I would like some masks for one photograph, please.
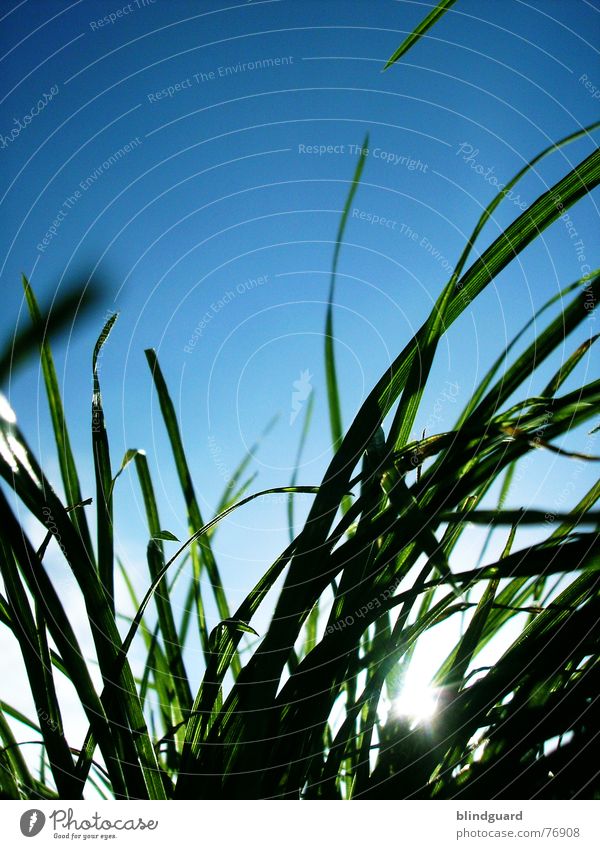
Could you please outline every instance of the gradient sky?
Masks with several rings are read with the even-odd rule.
[[[583,0],[461,0],[400,64],[381,74],[383,63],[428,11],[427,3],[387,0],[274,0],[229,4],[183,0],[82,0],[3,2],[0,23],[2,74],[0,117],[2,339],[26,321],[19,275],[25,271],[44,305],[73,281],[93,275],[103,286],[99,303],[54,347],[85,492],[93,492],[90,447],[91,351],[107,315],[116,309],[121,315],[102,356],[100,374],[115,469],[127,447],[146,448],[160,497],[163,527],[185,536],[183,509],[143,350],[155,347],[173,395],[205,517],[211,517],[228,475],[274,414],[280,417],[253,462],[256,489],[289,483],[303,412],[290,424],[295,380],[315,391],[315,416],[298,482],[317,484],[331,454],[323,362],[323,332],[331,259],[339,218],[365,133],[370,133],[369,151],[340,258],[335,320],[344,423],[347,427],[364,396],[427,315],[481,210],[495,194],[492,175],[503,184],[542,148],[598,118],[600,64],[598,60],[599,8]],[[454,325],[438,352],[437,369],[414,434],[449,428],[479,377],[537,306],[581,275],[582,253],[592,268],[598,266],[596,204],[589,198],[570,211],[571,230],[560,220],[520,256]],[[250,505],[214,539],[231,598],[238,601],[287,540],[285,506],[281,501]],[[504,201],[478,243],[480,248],[595,147],[589,136],[545,159]],[[36,364],[13,375],[8,393],[24,430],[58,486],[47,408]],[[595,471],[548,455],[531,462],[515,496],[517,506],[532,500],[552,508],[568,480],[574,480],[574,496],[588,487]],[[126,473],[117,492],[117,541],[133,568],[144,572],[145,524],[135,477]],[[565,356],[594,330],[592,321],[564,345]],[[556,359],[528,388],[533,395],[558,363]],[[299,516],[310,504],[309,496],[297,499]],[[581,381],[589,360],[572,377]]]

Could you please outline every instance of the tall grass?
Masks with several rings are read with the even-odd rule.
[[[186,507],[189,537],[168,560],[163,542],[174,537],[162,528],[149,464],[143,452],[133,448],[115,465],[104,420],[98,356],[117,317],[110,317],[93,351],[91,428],[95,493],[83,492],[71,447],[49,340],[73,305],[65,302],[51,319],[41,313],[27,279],[23,282],[32,328],[0,357],[0,374],[6,379],[14,360],[37,342],[65,498],[53,490],[4,398],[0,409],[1,626],[19,644],[37,715],[35,720],[0,701],[0,787],[3,798],[76,798],[95,793],[108,798],[506,798],[597,796],[600,618],[597,483],[570,509],[554,514],[505,507],[516,470],[531,452],[558,453],[579,462],[595,462],[572,438],[567,452],[560,439],[597,415],[600,385],[596,380],[565,392],[564,384],[597,339],[585,330],[600,289],[598,271],[569,284],[534,316],[483,377],[450,431],[410,440],[442,336],[498,275],[570,207],[590,192],[600,181],[600,153],[596,150],[538,199],[472,260],[473,246],[506,192],[544,156],[597,127],[573,134],[538,154],[485,209],[427,320],[382,375],[344,432],[336,367],[333,307],[337,266],[350,207],[365,163],[361,156],[337,233],[325,329],[325,358],[333,447],[331,462],[319,487],[289,486],[268,492],[309,492],[315,500],[303,527],[295,533],[293,506],[289,508],[290,543],[235,610],[230,608],[211,542],[216,523],[261,493],[249,494],[248,457],[243,459],[210,522],[201,513],[174,408],[156,353],[146,353]],[[122,470],[131,463],[137,475],[147,517],[148,589],[140,599],[113,548],[113,494]],[[460,622],[432,683],[438,707],[428,722],[381,709],[398,697],[420,642],[437,626]],[[74,576],[90,621],[95,657],[87,658],[44,560],[53,537]],[[72,683],[90,726],[82,746],[74,749],[64,726],[56,682],[62,676]],[[478,524],[504,537],[501,555],[468,563],[455,560],[456,547]],[[572,352],[537,396],[526,395],[531,375],[567,343]],[[251,622],[268,593],[281,575],[285,576],[266,634],[259,639]],[[194,694],[186,668],[186,644],[199,639],[205,664],[201,685]],[[42,547],[34,549],[10,493],[48,530]],[[122,638],[115,575],[119,569],[136,612]],[[392,66],[452,3],[442,3],[389,59]],[[563,308],[517,356],[515,346],[557,300]],[[510,628],[518,630],[492,666],[481,666],[480,655]],[[207,575],[221,622],[208,632],[202,576]],[[519,548],[522,528],[533,525],[543,530],[543,541]],[[171,597],[177,580],[187,602],[184,618],[177,622]],[[35,770],[22,745],[33,736],[43,752]],[[297,458],[299,463],[313,405],[309,402]],[[489,509],[489,492],[500,482],[498,506]],[[141,668],[130,659],[133,646],[147,658]],[[87,519],[96,510],[94,544]],[[100,669],[101,685],[93,682],[92,662]]]

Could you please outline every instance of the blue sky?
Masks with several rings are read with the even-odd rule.
[[[160,496],[163,525],[179,535],[186,533],[182,505],[143,350],[155,347],[174,398],[204,514],[210,518],[228,476],[274,414],[280,417],[253,462],[256,489],[289,483],[303,412],[290,424],[296,380],[315,391],[315,416],[298,482],[317,484],[331,454],[323,362],[323,330],[332,254],[339,218],[358,157],[358,147],[369,132],[369,152],[341,251],[334,328],[346,427],[372,385],[426,317],[479,214],[495,193],[493,178],[502,184],[548,143],[591,123],[599,114],[598,7],[582,0],[519,1],[461,0],[400,64],[381,74],[382,64],[430,8],[421,2],[315,0],[232,3],[151,0],[62,2],[28,0],[5,6],[1,21],[2,97],[0,108],[2,339],[25,320],[19,274],[26,272],[43,304],[90,271],[104,286],[98,303],[55,348],[74,445],[86,491],[93,491],[90,445],[91,351],[107,315],[116,309],[121,315],[102,356],[100,373],[115,469],[127,447],[146,448]],[[595,203],[589,198],[570,212],[571,230],[560,220],[514,262],[452,328],[438,354],[436,375],[425,399],[418,429],[446,430],[486,368],[537,306],[581,275],[582,253],[594,269]],[[260,502],[234,517],[214,541],[231,596],[241,598],[287,538],[284,503]],[[542,162],[505,200],[481,237],[481,247],[594,147],[586,137]],[[45,399],[35,363],[13,375],[9,394],[22,426],[58,485]],[[516,498],[551,506],[569,475],[582,493],[594,472],[548,456],[531,464]],[[118,542],[145,570],[142,502],[133,475],[124,474],[117,492]],[[564,347],[564,356],[593,331],[591,321]],[[298,497],[298,516],[307,510],[309,498]]]

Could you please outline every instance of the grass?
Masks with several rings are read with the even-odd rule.
[[[211,522],[201,514],[167,382],[154,351],[145,352],[186,506],[189,537],[168,560],[163,542],[175,540],[162,526],[146,454],[131,448],[116,467],[105,426],[97,359],[117,316],[109,318],[93,351],[92,460],[96,484],[93,500],[82,490],[70,442],[49,340],[72,312],[72,296],[49,316],[42,314],[27,280],[23,281],[32,326],[0,355],[2,378],[37,343],[65,497],[53,490],[4,398],[0,412],[1,626],[19,644],[37,715],[35,720],[0,701],[0,793],[5,798],[78,798],[94,793],[106,798],[463,798],[598,797],[600,638],[599,484],[559,514],[505,507],[519,466],[533,452],[559,453],[578,463],[598,461],[575,444],[564,450],[562,437],[590,425],[600,403],[600,381],[564,388],[597,339],[584,329],[600,293],[600,273],[570,283],[532,318],[485,375],[449,431],[410,439],[443,335],[507,265],[600,182],[600,152],[596,149],[471,259],[475,242],[507,192],[543,157],[597,128],[597,124],[549,146],[524,167],[483,212],[430,316],[382,375],[344,432],[336,367],[333,308],[337,267],[349,210],[365,163],[360,156],[337,234],[325,328],[325,358],[333,451],[329,466],[319,487],[290,486],[265,492],[289,494],[290,543],[235,610],[230,608],[210,539],[218,522],[264,492],[250,494],[249,455],[241,460]],[[113,546],[113,492],[129,463],[136,472],[147,516],[148,590],[140,600]],[[460,623],[432,682],[437,707],[428,722],[381,710],[383,702],[398,699],[418,648],[435,627]],[[95,657],[87,658],[43,559],[53,537],[76,580],[91,626]],[[71,681],[90,725],[83,745],[75,750],[63,723],[57,678]],[[456,547],[476,526],[489,528],[485,546],[476,563],[455,562]],[[557,360],[565,343],[571,349],[541,393],[530,398],[523,389],[543,362]],[[268,629],[259,639],[251,620],[279,577],[285,576]],[[205,666],[200,688],[194,694],[186,668],[186,646],[193,637],[200,641]],[[36,551],[15,511],[11,492],[46,530],[45,542]],[[136,612],[122,638],[114,577],[119,570]],[[442,2],[387,62],[391,67],[452,4]],[[293,495],[310,492],[314,502],[302,529],[294,530]],[[206,623],[203,575],[212,590],[221,621],[210,633]],[[479,665],[482,651],[517,630],[492,666]],[[518,548],[522,529],[533,525],[544,532],[542,542]],[[171,598],[177,581],[186,601],[182,622],[177,622]],[[31,735],[42,751],[36,770],[23,750]],[[486,558],[490,534],[503,534],[502,554]],[[296,460],[298,467],[313,411],[309,399]],[[515,345],[532,326],[543,328],[518,356]],[[560,300],[560,316],[543,326],[545,311]],[[131,660],[133,646],[147,658],[141,668]],[[490,509],[490,490],[501,487],[497,505]],[[95,544],[87,515],[95,509]],[[100,670],[101,686],[94,683],[93,664]]]

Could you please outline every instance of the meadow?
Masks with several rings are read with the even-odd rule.
[[[596,123],[551,143],[502,186],[481,213],[427,319],[401,349],[366,396],[349,427],[342,425],[341,402],[345,388],[336,368],[335,300],[346,229],[360,193],[370,136],[360,146],[335,239],[323,336],[332,453],[324,478],[311,486],[298,484],[298,471],[312,423],[313,395],[300,378],[296,413],[301,424],[294,472],[288,486],[256,491],[248,454],[230,474],[214,517],[204,516],[171,392],[155,349],[144,351],[169,446],[185,507],[189,538],[180,540],[160,522],[155,473],[143,448],[132,448],[115,464],[103,407],[101,358],[118,316],[109,315],[92,351],[90,433],[95,492],[84,491],[71,442],[51,345],[82,306],[76,291],[42,311],[27,277],[22,282],[31,323],[0,352],[0,376],[5,384],[21,361],[37,351],[50,413],[63,493],[52,486],[7,399],[0,406],[1,624],[4,639],[18,641],[37,716],[26,716],[5,697],[0,703],[0,795],[6,799],[386,799],[599,798],[600,579],[598,482],[577,500],[569,489],[556,510],[509,507],[515,480],[534,454],[593,466],[600,383],[587,377],[597,334],[592,333],[600,273],[591,267],[577,280],[568,280],[527,321],[466,398],[446,387],[457,414],[452,429],[411,436],[435,372],[436,356],[450,327],[464,312],[478,310],[478,297],[531,245],[599,184],[600,152],[596,149],[530,203],[516,206],[520,183],[542,160],[599,129]],[[227,532],[227,518],[255,499],[284,498],[289,518],[290,542],[235,609],[228,598],[213,546],[214,534]],[[146,514],[147,585],[141,594],[115,551],[114,495],[125,469],[137,478]],[[450,624],[454,639],[445,641],[426,702],[403,712],[395,709],[418,648],[431,633]],[[44,561],[50,543],[55,543],[77,582],[91,628],[95,655],[90,659]],[[60,676],[71,682],[90,726],[83,742],[71,741],[56,683]],[[394,67],[453,4],[447,0],[436,7],[390,58],[382,70]],[[488,243],[481,237],[501,203],[513,208],[513,222]],[[186,649],[193,637],[200,644],[204,662],[200,687],[192,686]],[[466,537],[482,529],[487,533],[472,563],[455,555]],[[294,528],[294,497],[310,497],[311,507],[298,532]],[[37,549],[29,539],[24,512],[44,528],[45,539]],[[263,604],[270,604],[268,626],[259,636],[253,622]],[[221,620],[208,628],[206,586]],[[479,657],[497,644],[497,658],[488,666]],[[523,543],[532,527],[539,541]],[[194,348],[204,326],[187,343]],[[491,539],[503,541],[496,556]],[[241,287],[263,286],[251,279]]]

